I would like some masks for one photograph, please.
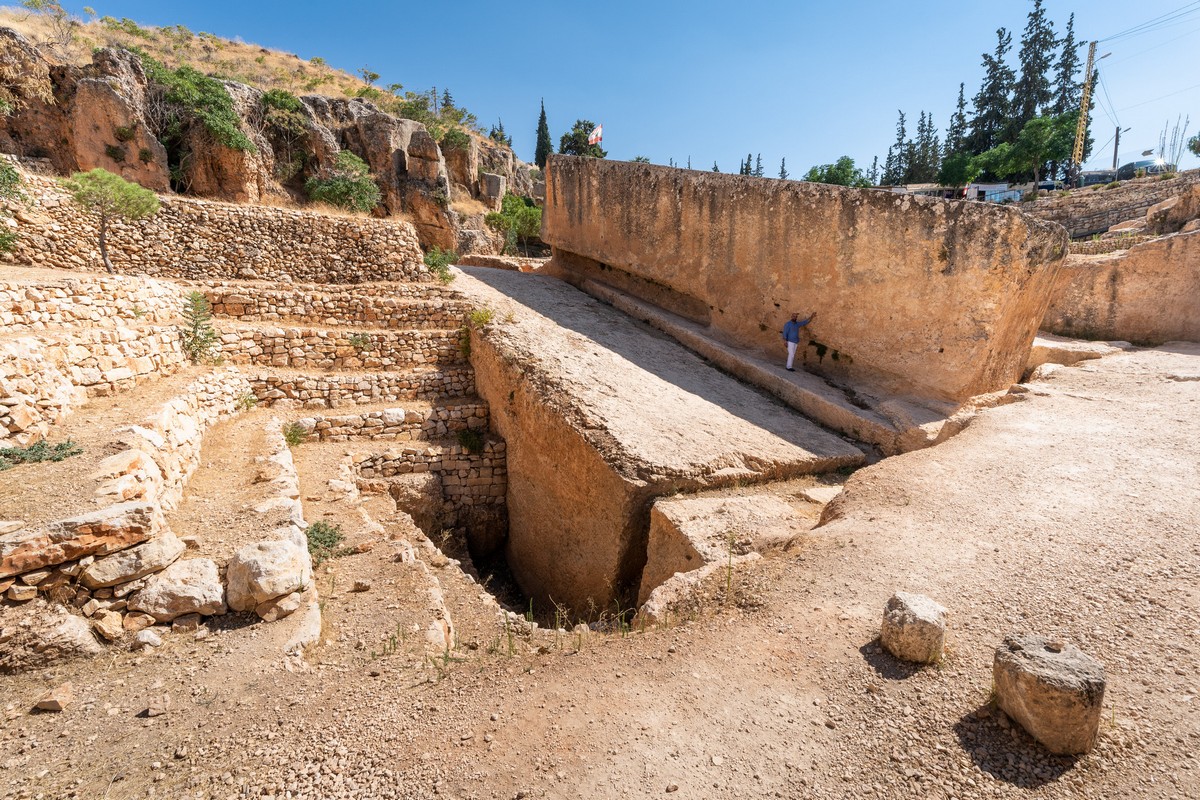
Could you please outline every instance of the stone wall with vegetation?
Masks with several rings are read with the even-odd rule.
[[[26,280],[0,283],[0,331],[36,330],[65,325],[75,327],[109,327],[124,323],[158,323],[170,321],[178,317],[182,304],[180,287],[154,280],[95,274],[78,274],[53,280],[40,276],[36,282]]]
[[[1151,206],[1182,193],[1190,187],[1200,183],[1200,168],[1179,173],[1173,177],[1153,176],[1120,182],[1115,185],[1101,185],[1064,192],[1052,192],[1031,203],[1022,204],[1021,209],[1036,217],[1063,225],[1072,237],[1088,236],[1106,231],[1115,224],[1144,217]]]
[[[372,281],[431,281],[412,225],[402,221],[233,204],[163,196],[159,213],[141,222],[114,222],[108,234],[109,253],[117,271],[160,277],[206,280],[228,278],[257,278],[275,281],[350,284]],[[51,178],[25,173],[22,181],[28,204],[13,210],[19,239],[15,251],[2,257],[6,262],[65,269],[103,271],[97,244],[97,219],[81,211]]]
[[[461,349],[461,334],[458,330],[370,331],[356,332],[340,329],[255,327],[251,329],[223,330],[221,336],[221,353],[230,363],[280,367],[385,371],[405,370],[422,365],[452,365],[465,361]]]
[[[549,269],[583,286],[589,279],[608,284],[698,323],[724,342],[755,349],[782,363],[784,355],[779,333],[790,312],[819,314],[805,332],[802,363],[811,370],[885,391],[956,401],[1006,387],[1020,378],[1032,341],[1047,307],[1054,275],[1068,248],[1064,229],[1005,207],[927,199],[880,191],[665,168],[652,165],[552,156],[547,169],[547,192],[542,237],[556,252]]]
[[[1137,345],[1156,346],[1171,341],[1200,341],[1200,307],[1195,300],[1200,294],[1200,230],[1157,238],[1110,256],[1070,257],[1059,274],[1052,301],[1043,324],[1044,330],[1067,337],[1111,341],[1126,341]]]
[[[394,447],[384,452],[359,457],[354,466],[359,476],[365,480],[384,479],[396,476],[427,472],[439,476],[446,501],[459,510],[468,509],[500,508],[505,505],[507,488],[506,443],[498,439],[482,440],[479,450],[475,452],[460,444],[446,445],[423,443]]]

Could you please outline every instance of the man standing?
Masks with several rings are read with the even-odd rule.
[[[799,313],[792,313],[790,319],[784,326],[782,332],[782,337],[787,347],[786,371],[795,371],[793,366],[796,352],[799,341],[801,328],[808,325],[816,316],[815,311],[805,319],[799,320]]]

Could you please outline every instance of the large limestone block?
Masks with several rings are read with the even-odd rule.
[[[1044,314],[1055,274],[1068,248],[1063,227],[1033,218],[1014,208],[793,181],[777,181],[557,155],[548,160],[542,238],[555,249],[554,268],[573,281],[599,280],[709,328],[716,339],[781,358],[780,329],[790,311],[820,314],[804,331],[801,356],[807,369],[880,390],[954,402],[1005,388],[1020,379],[1027,351]]]
[[[234,611],[250,611],[269,601],[304,589],[311,582],[312,572],[311,559],[305,545],[292,538],[258,542],[246,546],[237,551],[227,565],[228,602]]]
[[[131,597],[127,607],[132,611],[138,611],[151,615],[158,623],[168,622],[181,615],[195,613],[206,615],[224,614],[226,610],[224,586],[221,582],[217,565],[211,559],[195,558],[175,563],[148,579],[146,587]]]
[[[14,609],[0,609],[0,674],[18,673],[65,662],[76,658],[96,655],[103,652],[103,647],[92,633],[90,623],[86,618],[68,613],[61,607],[40,600]]]
[[[153,504],[128,502],[53,523],[40,530],[22,531],[0,537],[0,579],[91,555],[103,556],[149,540],[164,527],[161,509]]]
[[[1200,217],[1200,186],[1190,186],[1184,192],[1152,206],[1147,212],[1146,225],[1148,232],[1160,235],[1178,232],[1187,223]]]
[[[638,605],[644,604],[655,589],[677,573],[686,573],[713,563],[725,564],[754,550],[761,550],[773,544],[787,542],[800,535],[807,526],[796,510],[775,495],[763,495],[754,497],[722,498],[659,498],[651,508],[646,560],[638,595]]]
[[[1031,635],[1007,637],[995,653],[993,672],[996,696],[999,707],[1054,754],[1077,754],[1091,751],[1097,736],[1106,682],[1103,664],[1072,646]]]
[[[185,544],[172,533],[168,531],[156,539],[95,561],[80,575],[80,582],[89,589],[107,587],[134,580],[164,569],[178,559],[186,549]]]
[[[932,663],[941,657],[944,645],[946,609],[926,596],[897,591],[886,603],[881,630],[881,644],[893,655],[901,660],[922,663]]]

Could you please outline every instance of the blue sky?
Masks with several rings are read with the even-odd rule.
[[[457,104],[474,112],[485,126],[501,118],[520,158],[532,161],[539,100],[544,99],[554,142],[579,117],[603,123],[609,157],[624,159],[643,154],[656,163],[692,161],[693,168],[734,171],[746,153],[762,154],[767,175],[775,175],[784,156],[793,179],[812,166],[848,155],[864,166],[887,153],[899,108],[914,122],[922,109],[932,112],[940,132],[946,126],[962,81],[969,101],[980,85],[982,53],[994,49],[996,27],[1012,30],[1015,54],[1032,0],[908,0],[850,0],[846,2],[632,2],[574,3],[533,0],[514,2],[309,2],[305,0],[94,0],[63,5],[76,14],[89,4],[99,13],[155,25],[176,24],[328,61],[353,73],[365,65],[382,75],[380,85],[399,82],[407,88],[450,87]],[[1192,113],[1189,136],[1200,130],[1200,71],[1194,67],[1200,44],[1200,4],[1182,0],[1046,0],[1046,10],[1060,32],[1074,10],[1078,39],[1103,39],[1181,8],[1191,12],[1157,31],[1100,44],[1102,81],[1093,129],[1099,153],[1085,167],[1110,167],[1115,126],[1133,128],[1121,137],[1121,164],[1156,146],[1165,122]],[[1186,154],[1181,166],[1196,167],[1200,160]]]

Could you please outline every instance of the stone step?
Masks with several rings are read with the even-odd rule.
[[[428,400],[475,395],[474,373],[469,366],[438,367],[427,366],[414,368],[404,372],[360,372],[316,373],[299,369],[273,368],[246,371],[256,397],[264,405],[271,406],[282,403],[293,403],[305,408],[352,408],[357,405],[422,399]]]
[[[395,329],[458,329],[471,308],[470,303],[460,298],[439,295],[431,297],[414,297],[359,293],[351,289],[342,291],[253,288],[218,285],[204,290],[212,306],[213,316],[219,319],[302,324],[322,326]]]
[[[802,369],[786,373],[781,360],[769,361],[756,352],[722,343],[710,336],[706,328],[597,281],[584,280],[580,288],[595,297],[663,332],[726,372],[770,393],[815,422],[858,441],[875,446],[885,455],[892,455],[927,446],[933,442],[944,423],[955,410],[950,405],[924,404],[897,398],[881,401],[858,394],[853,395]]]
[[[385,371],[402,371],[425,365],[453,366],[465,363],[461,332],[457,330],[356,330],[348,328],[260,325],[239,322],[223,325],[220,334],[220,353],[229,363],[279,367]]]

